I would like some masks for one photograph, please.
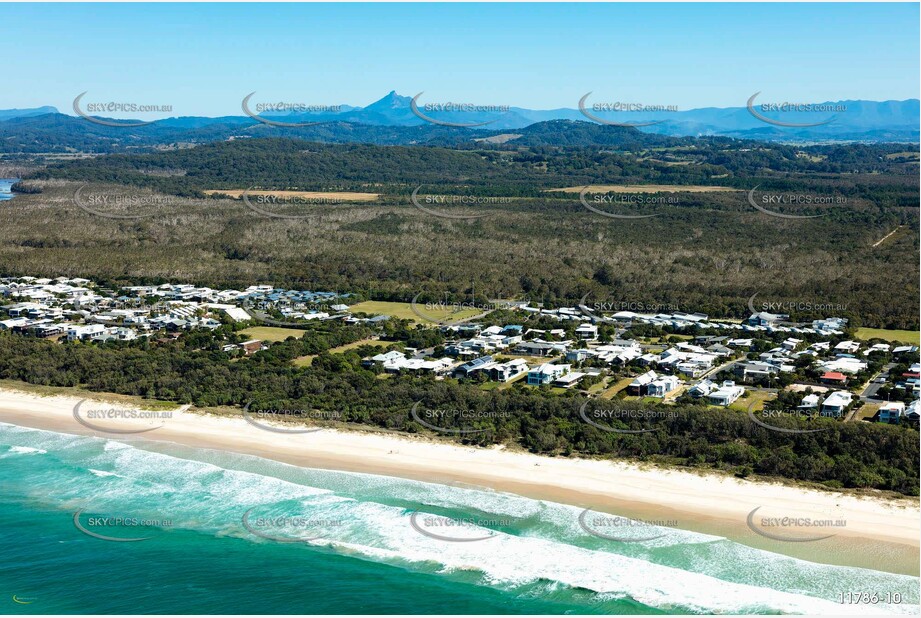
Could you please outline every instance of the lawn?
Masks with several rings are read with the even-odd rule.
[[[633,380],[634,378],[626,377],[621,379],[615,384],[606,390],[601,396],[601,398],[606,399],[612,399],[617,393],[626,388]]]
[[[332,354],[339,353],[371,343],[373,341],[377,341],[374,338],[370,338],[331,348],[327,351]],[[313,360],[318,355],[308,355],[296,358],[291,362],[296,366],[303,367],[311,365]],[[384,347],[382,344],[375,347]]]
[[[239,331],[240,335],[254,339],[273,342],[283,341],[289,337],[299,338],[303,336],[305,330],[266,326],[256,326]]]
[[[418,314],[414,312],[411,304],[402,302],[372,301],[365,301],[349,307],[352,313],[362,312],[370,314],[384,314],[400,319],[406,319],[418,323],[436,323],[437,320],[450,321],[462,320],[483,312],[479,309],[467,308],[456,312],[452,306],[441,307],[437,306],[428,306],[424,303],[417,303]]]
[[[859,339],[868,340],[872,338],[877,338],[892,342],[903,342],[918,345],[921,338],[919,331],[901,330],[894,330],[867,328],[858,328],[856,334]]]
[[[728,407],[731,409],[747,412],[749,407],[753,403],[757,403],[752,410],[755,411],[763,409],[765,402],[776,397],[773,392],[753,390],[746,388],[745,394],[735,402]]]

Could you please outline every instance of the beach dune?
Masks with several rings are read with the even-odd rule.
[[[373,431],[347,431],[313,427],[310,433],[282,433],[265,421],[250,423],[244,419],[203,414],[182,407],[166,418],[91,417],[93,411],[130,407],[84,400],[76,417],[73,410],[82,399],[70,396],[43,396],[0,388],[0,422],[60,432],[104,437],[130,442],[150,440],[244,453],[306,467],[369,473],[507,492],[655,522],[668,521],[675,527],[722,536],[760,548],[810,560],[917,575],[921,521],[917,500],[895,500],[795,487],[777,483],[754,482],[723,475],[641,466],[615,461],[544,457],[502,448],[475,448],[434,440]],[[827,520],[829,526],[813,529],[788,526],[762,527],[768,519],[787,518],[791,521]],[[794,540],[812,535],[830,537],[813,543]],[[146,429],[144,433],[116,433]]]

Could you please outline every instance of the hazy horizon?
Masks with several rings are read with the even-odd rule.
[[[904,54],[905,49],[919,50],[918,4],[728,4],[694,5],[660,4],[516,4],[512,5],[444,4],[249,5],[155,4],[107,5],[105,13],[88,5],[4,4],[10,28],[0,45],[16,61],[16,74],[30,86],[0,94],[0,109],[52,106],[71,114],[74,97],[86,90],[88,99],[171,106],[172,111],[156,117],[240,115],[240,99],[254,90],[262,100],[365,107],[393,90],[407,97],[424,91],[429,101],[503,105],[539,110],[576,107],[579,97],[592,90],[597,100],[675,106],[679,109],[743,107],[751,94],[761,91],[763,99],[778,102],[876,101],[916,99],[919,95],[919,54]]]

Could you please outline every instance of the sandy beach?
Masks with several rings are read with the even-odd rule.
[[[42,396],[0,388],[0,422],[66,433],[100,436],[141,445],[139,441],[165,441],[193,447],[217,449],[253,455],[300,466],[387,475],[444,484],[462,485],[519,494],[655,522],[670,521],[674,527],[727,537],[752,546],[813,561],[856,566],[917,575],[921,521],[917,500],[888,500],[744,480],[726,476],[638,466],[620,462],[545,457],[494,448],[475,448],[385,433],[323,429],[309,433],[284,433],[263,429],[242,419],[201,414],[180,407],[168,418],[90,420],[89,424],[115,431],[153,429],[142,433],[121,434],[93,429],[75,419],[74,408],[82,400],[69,396]],[[763,517],[805,518],[835,521],[834,527],[763,527]],[[89,419],[93,410],[128,407],[86,400],[80,407],[80,419]],[[782,539],[829,537],[809,543]],[[752,531],[751,522],[766,535]]]

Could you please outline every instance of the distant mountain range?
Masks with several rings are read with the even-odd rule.
[[[603,132],[607,135],[626,136],[634,131],[661,136],[718,136],[765,141],[811,142],[848,141],[873,142],[918,142],[921,111],[918,98],[902,101],[838,101],[819,104],[824,111],[762,111],[760,100],[747,107],[690,109],[686,111],[616,112],[596,111],[590,95],[582,107],[594,120],[578,109],[533,110],[511,107],[504,111],[433,111],[421,95],[414,108],[412,98],[393,92],[365,107],[343,105],[332,111],[289,113],[270,112],[258,115],[261,121],[247,115],[216,117],[174,117],[135,127],[114,127],[59,113],[54,107],[0,111],[0,152],[55,152],[62,146],[87,151],[117,152],[127,149],[179,143],[198,143],[242,137],[288,136],[327,142],[357,142],[381,144],[446,144],[475,141],[516,144],[524,127],[551,121],[582,121],[553,125],[557,129],[584,125],[639,124],[627,132]],[[249,109],[256,109],[255,95]]]
[[[45,106],[40,108],[20,109],[0,110],[0,121],[16,118],[18,118],[48,114],[57,114],[58,110],[54,107],[50,106]]]

